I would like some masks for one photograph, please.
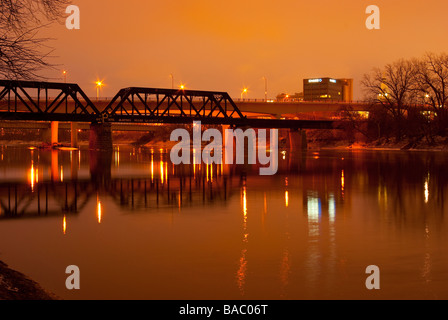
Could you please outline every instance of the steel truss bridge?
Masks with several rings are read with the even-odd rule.
[[[147,88],[137,87],[122,88],[102,110],[94,104],[77,84],[66,83],[8,80],[0,80],[0,120],[25,121],[56,121],[102,123],[157,123],[190,124],[194,121],[199,121],[203,124],[218,125],[229,125],[235,127],[308,129],[337,129],[336,122],[331,120],[302,120],[246,118],[229,95],[225,92]]]

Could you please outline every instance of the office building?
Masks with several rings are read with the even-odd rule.
[[[311,79],[303,79],[303,85],[304,101],[336,101],[349,102],[353,100],[353,79],[345,79],[323,78],[315,78]]]

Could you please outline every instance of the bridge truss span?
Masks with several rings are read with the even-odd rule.
[[[47,121],[84,121],[88,122],[93,121],[100,115],[100,112],[88,97],[77,84],[66,83],[10,80],[0,80],[0,120],[24,120]]]
[[[131,87],[129,88],[121,89],[110,102],[102,113],[104,118],[108,121],[119,122],[145,122],[150,121],[178,123],[186,123],[194,119],[212,123],[218,119],[222,120],[239,119],[245,119],[245,117],[227,93],[223,92],[188,90],[163,89],[151,88]]]

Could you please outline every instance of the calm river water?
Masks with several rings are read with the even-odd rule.
[[[448,224],[447,220],[448,182],[448,154],[440,152],[341,150],[310,151],[300,155],[280,154],[278,174],[271,176],[258,176],[258,169],[250,166],[194,165],[173,167],[165,150],[116,147],[111,155],[80,150],[49,150],[2,146],[0,150],[0,259],[64,299],[448,299]],[[67,290],[65,268],[74,264],[80,268],[80,290]],[[380,271],[380,290],[368,290],[365,285],[368,265],[377,265]]]

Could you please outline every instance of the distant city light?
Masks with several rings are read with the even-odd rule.
[[[334,83],[338,82],[334,79],[330,79],[329,81],[333,83]]]
[[[309,78],[308,83],[315,83],[322,82],[322,79],[310,79]]]

